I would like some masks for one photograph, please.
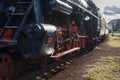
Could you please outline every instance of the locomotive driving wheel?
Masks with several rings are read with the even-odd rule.
[[[11,80],[13,73],[13,60],[12,59],[9,55],[5,54],[1,54],[0,57],[0,80]]]
[[[82,48],[85,48],[86,46],[86,38],[82,38]]]

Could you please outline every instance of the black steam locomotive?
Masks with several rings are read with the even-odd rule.
[[[103,39],[107,35],[108,29],[106,25],[105,21],[101,16],[99,12],[99,10],[92,1],[93,0],[1,0],[0,3],[0,80],[13,80],[13,75],[20,71],[15,69],[18,67],[26,66],[27,62],[29,64],[35,63],[34,62],[38,61],[40,62],[40,66],[44,66],[47,62],[47,58],[51,57],[52,58],[56,59],[60,58],[65,55],[71,54],[76,51],[80,51],[80,50],[85,48],[88,46],[95,44],[99,41]]]

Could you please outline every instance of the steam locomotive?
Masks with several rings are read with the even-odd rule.
[[[99,10],[92,1],[93,0],[1,0],[0,3],[0,80],[14,80],[13,75],[15,76],[16,72],[19,72],[19,70],[15,68],[19,67],[26,66],[26,64],[31,64],[37,61],[40,63],[40,66],[44,67],[47,62],[47,58],[51,58],[58,59],[66,55],[69,55],[76,51],[79,51],[87,47],[97,43],[99,41],[106,37],[108,33],[108,29],[106,25],[105,21],[102,17],[99,12]]]

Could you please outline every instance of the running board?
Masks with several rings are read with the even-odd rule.
[[[8,46],[17,45],[17,40],[1,40],[0,38],[0,48],[3,47]]]
[[[64,52],[59,53],[55,55],[52,55],[51,58],[59,58],[70,53],[75,51],[80,50],[80,47],[76,47],[76,48],[71,49]]]

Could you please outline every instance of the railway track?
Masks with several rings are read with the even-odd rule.
[[[64,58],[58,61],[54,61],[56,62],[50,64],[43,68],[41,68],[29,73],[26,75],[24,75],[18,79],[16,80],[46,80],[50,79],[50,78],[58,73],[66,68],[66,66],[69,66],[72,62],[74,58],[79,57],[86,54],[92,50],[95,46],[91,46],[93,47],[87,47],[87,48],[80,51],[79,53],[77,52],[69,56],[62,57]]]

